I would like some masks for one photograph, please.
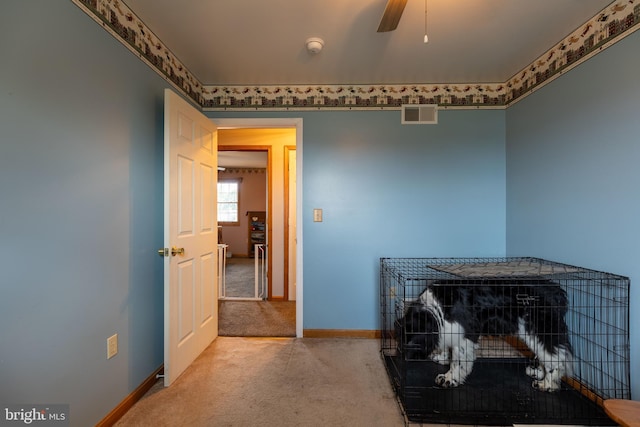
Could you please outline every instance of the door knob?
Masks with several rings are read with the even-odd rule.
[[[167,248],[159,248],[157,252],[160,257],[168,257],[169,255],[169,249]]]
[[[174,245],[171,250],[171,255],[173,256],[180,255],[184,255],[184,248],[176,248]]]

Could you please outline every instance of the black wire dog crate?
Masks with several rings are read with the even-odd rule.
[[[630,280],[626,277],[534,258],[381,258],[380,263],[381,317],[381,353],[392,384],[407,422],[486,425],[545,424],[615,425],[602,410],[602,401],[609,398],[630,399],[629,300]]]

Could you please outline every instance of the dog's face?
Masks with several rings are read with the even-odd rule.
[[[407,307],[404,317],[399,322],[396,329],[396,336],[400,339],[404,340],[405,346],[409,353],[409,358],[414,359],[427,359],[430,354],[437,348],[439,341],[439,328],[435,316],[421,304],[412,304]]]

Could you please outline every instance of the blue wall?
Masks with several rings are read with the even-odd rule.
[[[640,395],[640,327],[640,301],[637,290],[640,279],[640,119],[640,55],[640,32],[636,32],[507,110],[507,251],[510,256],[531,255],[629,276],[631,280],[631,321],[632,396],[637,399]]]
[[[379,257],[472,256],[500,256],[505,254],[505,218],[504,111],[440,111],[438,125],[401,125],[399,112],[351,112],[318,114],[304,119],[303,163],[304,243],[304,329],[379,329]],[[312,223],[312,209],[316,207],[324,208],[324,222]]]
[[[103,418],[163,362],[163,295],[162,261],[154,251],[162,246],[163,172],[163,91],[167,84],[68,0],[4,1],[0,15],[2,65],[0,71],[0,404],[14,403],[25,404],[70,403],[72,426],[90,426]],[[119,355],[106,361],[106,339],[114,333],[119,333]]]

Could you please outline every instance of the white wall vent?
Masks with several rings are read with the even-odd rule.
[[[401,124],[437,124],[438,120],[437,109],[437,104],[406,104],[402,105],[401,116]]]

